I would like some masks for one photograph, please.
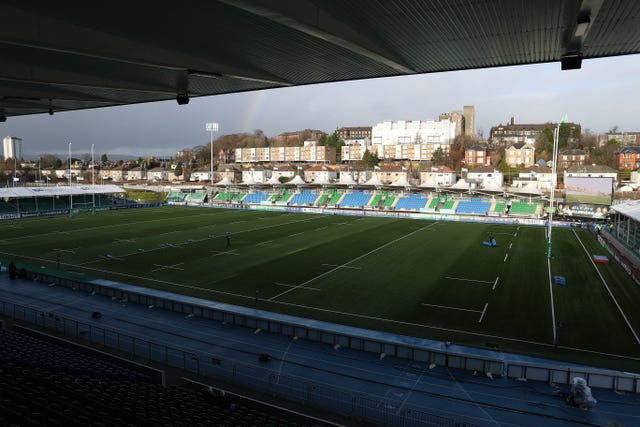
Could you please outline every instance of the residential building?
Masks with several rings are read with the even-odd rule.
[[[160,167],[156,167],[147,171],[146,178],[147,179],[151,181],[167,181],[169,177],[169,173],[164,168]]]
[[[334,181],[338,179],[338,174],[337,170],[333,167],[328,165],[315,165],[304,170],[304,181],[311,183],[319,181],[324,182]]]
[[[280,165],[278,166],[274,166],[272,169],[272,176],[274,176],[278,179],[282,177],[289,179],[294,177],[296,174],[297,170],[296,168],[289,165]]]
[[[204,182],[210,182],[211,178],[211,171],[209,170],[193,170],[191,173],[190,177],[190,181],[192,181],[197,182],[195,181]],[[151,179],[150,176],[150,172],[152,171],[149,171],[149,179]]]
[[[615,139],[619,143],[622,145],[629,145],[634,146],[640,144],[640,132],[609,132],[607,133],[598,135],[597,140],[598,147],[603,147],[608,142]]]
[[[448,120],[455,124],[455,137],[457,137],[464,134],[465,130],[465,117],[463,112],[459,110],[455,110],[445,113],[441,113],[438,118],[439,121]]]
[[[487,188],[502,187],[504,182],[503,173],[491,166],[479,166],[468,172],[465,180],[473,186],[480,188]]]
[[[617,166],[618,170],[632,170],[640,168],[640,146],[624,146],[617,150],[614,154],[614,159]]]
[[[235,159],[234,153],[235,155],[235,153],[234,149],[230,149],[226,150],[224,149],[220,149],[217,154],[217,158],[219,163],[223,164],[227,164],[234,163]],[[215,164],[215,160],[214,158],[214,162]]]
[[[242,169],[242,182],[245,183],[249,182],[253,182],[257,184],[265,183],[271,176],[272,170],[263,168],[262,166],[253,166],[253,167]]]
[[[146,179],[146,171],[144,168],[140,167],[136,167],[129,170],[128,169],[127,176],[127,180],[139,180]]]
[[[218,182],[226,178],[233,183],[238,183],[242,181],[243,176],[242,171],[238,168],[231,165],[227,165],[223,166],[219,166],[218,171],[214,172],[214,181]]]
[[[477,144],[465,149],[465,164],[471,167],[475,166],[490,165],[491,163],[490,153],[490,149]]]
[[[399,144],[379,146],[372,146],[370,150],[373,154],[377,154],[378,157],[383,160],[398,160],[421,161],[432,161],[434,154],[439,148],[445,155],[449,152],[450,144],[428,143],[423,143],[421,144]]]
[[[430,186],[434,187],[449,186],[456,184],[456,172],[446,166],[433,166],[425,170],[420,172],[420,186]]]
[[[112,168],[102,168],[99,173],[102,180],[107,179],[115,181],[122,181],[126,178],[127,170],[121,167],[116,167]]]
[[[7,136],[3,138],[4,158],[5,160],[10,158],[21,159],[22,157],[22,139],[17,137],[11,136]]]
[[[429,143],[449,145],[455,137],[456,133],[456,125],[448,119],[444,119],[439,121],[422,121],[418,120],[410,121],[386,121],[375,125],[372,129],[372,146],[377,147],[391,145],[418,144],[427,144]]]
[[[249,148],[239,148],[235,149],[235,160],[239,163],[261,163],[298,162],[315,163],[319,162],[330,163],[335,163],[336,159],[336,147],[324,146],[310,144],[302,147],[298,146],[287,147],[283,146],[271,147]]]
[[[533,143],[519,142],[517,143],[512,143],[505,151],[505,159],[508,166],[514,168],[522,166],[529,167],[535,163],[535,149]]]
[[[547,127],[553,130],[557,127],[557,123],[531,124],[516,124],[514,118],[515,117],[511,117],[509,124],[504,125],[500,124],[491,128],[489,139],[490,143],[495,146],[506,146],[513,143],[529,143],[535,146],[535,141],[542,130]],[[581,128],[579,124],[573,123],[566,123],[569,127],[571,135],[579,134]],[[575,141],[571,137],[570,142]]]
[[[346,142],[349,139],[360,139],[362,140],[367,139],[371,140],[372,132],[372,126],[359,126],[357,127],[342,127],[336,130],[338,137]]]
[[[559,154],[558,159],[558,168],[565,169],[576,166],[582,166],[587,162],[588,158],[588,154],[586,151],[579,149],[571,149],[563,151]]]
[[[513,177],[513,187],[521,188],[533,185],[540,191],[550,192],[555,182],[556,184],[558,178],[554,179],[551,168],[535,164],[520,171],[518,177]]]
[[[373,175],[377,176],[379,180],[385,184],[392,184],[399,180],[403,178],[408,181],[409,179],[408,173],[405,167],[397,165],[381,165],[374,168]]]

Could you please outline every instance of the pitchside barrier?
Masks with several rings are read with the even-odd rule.
[[[523,361],[522,357],[485,349],[459,346],[454,344],[370,330],[276,313],[212,301],[100,279],[85,281],[69,277],[60,277],[52,270],[26,271],[26,278],[48,284],[54,284],[85,292],[98,294],[132,303],[142,304],[215,321],[322,343],[357,350],[402,358],[424,363],[517,378],[524,380],[547,381],[559,384],[570,384],[571,378],[579,374],[587,380],[589,386],[628,392],[640,392],[640,375],[591,367],[559,366],[541,359]],[[136,344],[132,342],[133,350]]]

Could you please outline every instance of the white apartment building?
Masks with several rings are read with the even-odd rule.
[[[22,140],[23,139],[11,136],[7,136],[3,139],[4,159],[14,158],[19,159],[23,158],[22,157]]]
[[[418,120],[410,121],[387,121],[379,123],[372,127],[372,146],[378,146],[412,144],[442,144],[449,145],[454,139],[456,135],[456,124],[448,119],[444,119],[439,121],[422,121]]]

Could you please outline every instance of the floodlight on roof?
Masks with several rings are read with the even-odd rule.
[[[176,95],[176,100],[179,105],[185,105],[189,103],[189,95],[186,93],[180,93]]]

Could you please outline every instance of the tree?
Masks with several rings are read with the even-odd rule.
[[[568,124],[566,123],[561,123],[559,127],[558,140],[558,149],[561,150],[567,147],[569,139],[571,135],[571,130]]]
[[[182,175],[183,171],[182,162],[178,162],[175,169],[174,170],[174,175],[178,178]]]
[[[381,161],[377,155],[378,154],[373,154],[367,149],[366,149],[361,160],[363,164],[367,165],[372,167],[376,165]]]
[[[550,125],[546,125],[539,134],[536,139],[535,146],[535,151],[538,157],[547,160],[551,159],[553,148],[554,136],[553,131]]]
[[[100,160],[102,164],[104,164],[108,162],[108,157],[106,153],[104,153],[103,155],[102,153]]]
[[[620,148],[621,144],[614,138],[611,138],[602,148],[592,148],[590,151],[590,158],[593,163],[612,167],[616,167],[614,159],[614,153]]]
[[[437,148],[433,153],[431,161],[433,165],[443,165],[445,164],[447,160],[447,156],[443,149],[441,148]]]

